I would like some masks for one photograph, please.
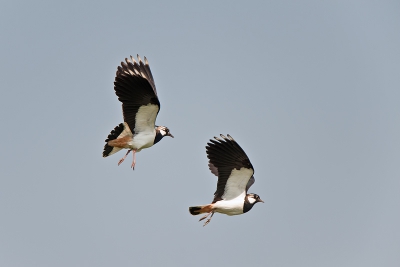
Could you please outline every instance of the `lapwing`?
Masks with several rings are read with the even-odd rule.
[[[205,222],[204,226],[208,224],[215,212],[230,215],[239,215],[250,211],[255,204],[259,202],[265,202],[256,194],[248,194],[247,192],[251,185],[255,182],[254,173],[254,169],[249,159],[244,151],[234,139],[229,135],[225,136],[221,134],[222,139],[217,137],[209,142],[206,147],[207,156],[209,160],[208,166],[212,173],[218,177],[217,188],[214,194],[214,199],[212,203],[207,205],[189,207],[189,211],[192,215],[196,215],[206,213],[199,221],[203,220],[210,216]]]
[[[165,136],[173,137],[168,128],[164,126],[155,126],[156,118],[160,109],[160,103],[157,94],[155,83],[146,57],[144,57],[144,63],[137,54],[138,64],[131,55],[130,60],[126,58],[117,69],[114,85],[115,92],[122,104],[123,117],[124,122],[115,127],[107,137],[103,152],[103,157],[107,157],[123,149],[128,149],[124,157],[117,163],[120,165],[131,151],[133,152],[133,160],[131,166],[133,170],[136,163],[136,153],[157,143]]]

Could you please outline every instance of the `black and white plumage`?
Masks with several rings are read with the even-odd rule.
[[[123,117],[124,122],[115,127],[107,137],[103,152],[103,157],[109,156],[123,149],[128,149],[126,155],[119,161],[118,166],[122,163],[128,154],[133,150],[133,161],[131,167],[134,168],[136,161],[135,157],[137,152],[152,146],[166,136],[174,137],[166,126],[156,126],[155,123],[157,115],[160,109],[160,105],[153,77],[146,57],[144,57],[144,63],[137,54],[139,64],[131,55],[130,60],[126,58],[117,69],[114,85],[115,92],[122,104]]]
[[[209,167],[212,173],[218,177],[217,188],[214,194],[214,199],[212,203],[208,205],[188,207],[191,215],[197,215],[203,213],[208,213],[200,219],[200,221],[210,216],[210,218],[205,222],[204,226],[208,224],[215,212],[230,215],[239,215],[248,212],[257,202],[263,202],[257,194],[248,194],[247,192],[250,187],[255,181],[254,176],[254,169],[249,159],[244,151],[230,135],[225,136],[221,134],[222,139],[217,137],[209,142],[206,147],[207,156],[209,159]]]

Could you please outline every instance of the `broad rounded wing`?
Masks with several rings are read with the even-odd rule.
[[[138,54],[138,64],[131,55],[131,61],[126,58],[126,62],[121,62],[121,66],[118,67],[114,84],[114,90],[119,99],[122,103],[122,107],[124,120],[128,125],[133,134],[140,131],[154,131],[155,121],[160,108],[160,103],[158,99],[155,85],[147,59],[144,57],[144,64]]]
[[[210,161],[208,165],[211,172],[218,177],[218,168],[214,166]],[[246,193],[247,193],[250,187],[255,183],[255,179],[252,175],[248,182],[246,186]]]
[[[230,135],[225,136],[221,135],[222,139],[214,136],[215,140],[211,139],[206,148],[207,156],[209,159],[209,167],[212,173],[218,176],[217,188],[214,197],[213,203],[222,199],[227,200],[235,198],[242,194],[246,194],[247,190],[254,182],[251,178],[255,172],[249,159],[243,150]]]

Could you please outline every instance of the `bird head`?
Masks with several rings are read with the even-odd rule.
[[[247,194],[247,199],[249,203],[254,204],[258,202],[260,202],[264,203],[264,202],[259,196],[259,195],[251,193],[249,194]]]
[[[174,138],[174,137],[170,132],[168,128],[164,126],[156,126],[156,131],[158,131],[161,135],[162,137],[166,136],[170,136],[170,137]]]

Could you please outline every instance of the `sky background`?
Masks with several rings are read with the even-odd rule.
[[[0,267],[49,266],[250,266],[307,267],[400,266],[400,3],[395,1],[160,1],[3,1],[0,10],[0,117],[1,121],[0,186]],[[102,158],[104,140],[111,130],[122,121],[121,105],[114,93],[113,83],[117,67],[124,58],[136,54],[148,57],[162,106],[156,124],[168,126],[175,138],[166,138],[156,145],[138,153],[135,172],[130,169],[130,159],[118,167],[117,163],[124,153]],[[233,217],[217,214],[206,228],[188,213],[188,206],[211,203],[216,186],[216,177],[208,171],[205,145],[209,139],[221,133],[232,135],[247,153],[255,169],[256,182],[249,192],[259,194],[266,203],[256,205],[249,213]]]

